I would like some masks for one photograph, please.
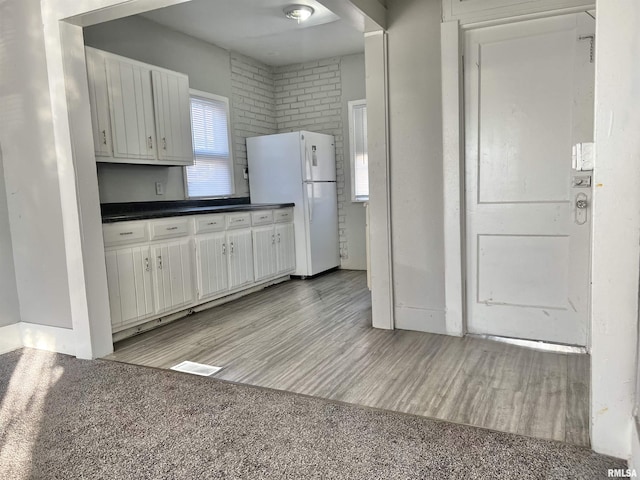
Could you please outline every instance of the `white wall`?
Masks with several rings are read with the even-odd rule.
[[[0,1],[0,143],[3,164],[17,288],[22,322],[58,327],[71,328],[70,294],[68,286],[62,223],[62,215],[55,146],[54,142],[40,6],[39,0]]]
[[[638,280],[640,249],[640,123],[640,21],[640,3],[636,0],[599,0],[597,4],[596,33],[596,119],[595,126],[596,160],[594,174],[593,217],[592,314],[592,365],[591,372],[592,446],[597,451],[628,459],[631,452],[632,416],[636,377],[636,349],[638,321]]]
[[[390,136],[391,217],[395,308],[395,328],[429,331],[439,333],[445,333],[444,298],[443,184],[440,43],[441,0],[389,0],[388,5],[388,41]]]
[[[341,62],[342,104],[342,115],[344,146],[344,203],[343,210],[345,218],[344,227],[344,233],[347,255],[342,257],[342,269],[366,270],[365,214],[365,209],[362,203],[351,201],[352,196],[348,107],[348,101],[366,99],[365,78],[365,62],[363,54],[343,56]]]
[[[8,212],[6,191],[4,179],[4,172],[2,158],[2,152],[0,149],[0,327],[2,327],[19,322],[20,317],[17,288],[15,274],[12,245]]]

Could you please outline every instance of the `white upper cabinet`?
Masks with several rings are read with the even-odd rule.
[[[188,165],[193,164],[193,155],[190,112],[189,85],[188,76],[164,71],[152,71],[153,94],[155,109],[155,120],[158,143],[158,159],[175,163],[184,163]]]
[[[463,24],[507,18],[522,15],[580,7],[585,9],[595,7],[595,0],[443,0],[443,17],[444,21],[458,20]]]
[[[107,58],[108,86],[113,137],[113,154],[116,159],[156,159],[156,148],[151,81],[151,71],[145,67],[111,58]]]
[[[90,104],[93,132],[94,146],[96,156],[112,156],[112,141],[107,84],[107,77],[105,60],[100,51],[89,48],[86,48],[86,55]]]
[[[186,75],[174,72],[87,47],[86,53],[91,112],[96,157],[99,162],[166,165],[193,165],[193,155],[190,112],[189,81]]]

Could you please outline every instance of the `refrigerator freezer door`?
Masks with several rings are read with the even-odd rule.
[[[306,263],[308,270],[305,274],[296,272],[296,274],[308,276],[317,274],[340,265],[338,230],[337,211],[337,195],[335,182],[310,182],[305,184],[305,197],[307,236]]]
[[[302,169],[304,174],[303,181],[336,181],[335,147],[334,136],[322,134],[304,131],[300,133],[301,143],[301,156],[303,164]]]

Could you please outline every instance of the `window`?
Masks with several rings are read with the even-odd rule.
[[[229,102],[227,98],[203,92],[190,90],[191,114],[194,156],[194,165],[185,167],[185,180],[187,197],[194,198],[225,197],[234,194],[233,162],[232,160],[229,121]]]
[[[351,165],[351,175],[352,197],[352,202],[361,202],[368,201],[369,193],[368,159],[367,142],[367,131],[366,100],[348,101],[350,153]]]

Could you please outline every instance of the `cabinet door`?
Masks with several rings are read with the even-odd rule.
[[[252,245],[252,234],[251,229],[242,229],[227,233],[227,244],[229,272],[229,288],[233,290],[237,288],[254,282],[253,256]]]
[[[108,287],[112,326],[115,331],[148,317],[154,315],[150,251],[149,246],[118,249],[106,252],[106,260]]]
[[[112,155],[112,144],[107,81],[107,74],[104,56],[92,49],[86,49],[86,57],[90,104],[94,144],[95,152],[96,156],[106,156],[108,157]]]
[[[155,266],[154,271],[156,307],[157,313],[163,313],[193,303],[194,299],[192,268],[191,239],[182,239],[152,246],[153,260]]]
[[[275,236],[275,231],[273,226],[253,228],[253,253],[255,280],[258,281],[274,276],[276,274],[277,266]]]
[[[152,70],[156,130],[158,142],[158,157],[160,161],[164,161],[189,165],[193,164],[193,152],[191,130],[190,105],[188,77],[175,73],[163,72]]]
[[[154,118],[150,70],[140,65],[109,58],[106,61],[110,110],[113,139],[113,156],[122,159],[156,159],[156,145],[154,127]]]
[[[196,237],[197,272],[198,286],[198,299],[204,299],[218,295],[228,290],[228,274],[227,255],[226,236],[223,232],[216,234],[204,235]]]
[[[275,230],[277,258],[277,274],[293,272],[296,266],[295,258],[295,242],[294,225],[290,223],[276,225]]]

